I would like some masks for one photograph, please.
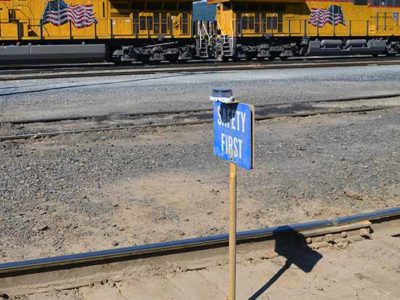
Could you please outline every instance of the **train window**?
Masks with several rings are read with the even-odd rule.
[[[160,14],[158,13],[154,13],[154,33],[156,34],[160,33]]]
[[[400,5],[400,0],[386,0],[386,6],[389,7],[399,7]]]
[[[237,15],[236,23],[237,33],[237,34],[241,34],[242,30],[241,17],[239,12]]]
[[[266,21],[267,21],[266,28],[268,30],[277,30],[278,28],[278,18],[275,16],[267,16]]]
[[[262,24],[262,31],[263,33],[267,31],[267,19],[264,15],[263,17]]]
[[[153,29],[153,18],[150,16],[148,16],[147,19],[147,30],[152,31]]]
[[[139,30],[139,26],[138,22],[139,20],[139,16],[137,12],[134,12],[133,15],[133,30],[134,34],[137,34]]]
[[[281,13],[278,13],[278,18],[277,22],[278,28],[277,27],[278,32],[282,32],[283,30],[283,13],[279,12]]]
[[[146,17],[142,16],[140,16],[140,30],[146,30]]]
[[[248,24],[249,30],[254,30],[255,26],[255,22],[254,17],[250,16],[252,17],[249,17]]]
[[[379,7],[400,7],[400,0],[369,0],[369,4],[370,6]],[[356,1],[361,1],[359,0],[353,0]]]
[[[247,16],[243,16],[241,19],[241,29],[244,30],[248,30],[248,18]]]
[[[189,32],[189,18],[188,13],[182,13],[182,26],[183,34],[188,34]]]
[[[105,4],[103,1],[102,6],[102,17],[105,18]]]
[[[255,31],[256,33],[260,33],[261,27],[261,21],[262,15],[261,13],[257,13],[256,15],[255,22]]]
[[[254,30],[255,26],[255,20],[253,16],[242,16],[241,21],[241,29],[244,30]]]
[[[167,33],[168,31],[168,27],[167,23],[168,25],[167,18],[167,13],[161,13],[161,33]]]
[[[8,14],[9,12],[9,20],[12,21],[16,20],[16,11],[13,9],[9,9]]]
[[[368,0],[354,0],[354,5],[367,5],[368,4]]]

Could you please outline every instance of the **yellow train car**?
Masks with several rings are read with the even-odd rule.
[[[179,59],[191,58],[193,54],[192,9],[192,2],[187,0],[52,0],[48,1],[40,0],[0,0],[0,43],[4,46],[0,47],[0,61],[12,61],[29,54],[37,59],[47,59],[87,57],[101,57],[118,62],[138,59],[146,61],[165,59],[175,61]]]
[[[350,54],[370,54],[375,56],[380,54],[393,55],[399,53],[399,43],[400,29],[399,22],[400,0],[341,0],[337,1],[323,0],[261,0],[251,1],[229,0],[207,0],[211,4],[217,4],[217,11],[218,37],[214,45],[215,56],[221,59],[238,58],[272,58],[279,57],[283,59],[296,55],[327,55]]]
[[[351,54],[394,55],[400,52],[400,31],[399,24],[400,0],[253,0],[249,1],[237,0],[207,0],[211,4],[216,4],[216,22],[193,22],[193,8],[191,0],[0,0],[0,63],[29,61],[84,60],[106,60],[118,63],[135,61],[156,62],[167,60],[173,62],[189,60],[195,58],[216,58],[221,60],[236,59],[273,59],[277,57],[285,59],[291,56],[310,55],[346,55]]]

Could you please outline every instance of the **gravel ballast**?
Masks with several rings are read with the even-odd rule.
[[[146,243],[226,232],[228,212],[227,191],[228,163],[215,159],[212,152],[212,125],[142,130],[125,130],[102,133],[59,136],[55,138],[0,142],[0,240],[0,261],[7,261]],[[366,114],[348,114],[302,118],[284,118],[256,123],[255,169],[250,172],[238,170],[238,229],[242,230],[302,221],[328,218],[400,205],[399,163],[399,135],[400,109],[390,109]]]

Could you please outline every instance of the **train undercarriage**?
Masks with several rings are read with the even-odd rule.
[[[221,61],[256,60],[272,60],[278,58],[285,60],[291,57],[306,56],[328,56],[351,55],[369,55],[376,56],[380,55],[393,56],[400,53],[400,40],[391,38],[371,38],[365,37],[353,38],[326,38],[322,37],[316,38],[305,37],[299,38],[277,37],[251,38],[220,36],[208,38],[196,38],[195,43],[191,40],[179,41],[173,41],[169,40],[154,44],[148,45],[124,45],[117,49],[113,48],[109,51],[107,60],[111,61],[117,64],[138,61],[146,63],[155,63],[163,61],[178,62],[184,62],[195,59],[216,59]]]
[[[333,38],[329,37],[278,37],[268,36],[261,38],[223,36],[219,35],[199,35],[192,39],[163,39],[156,42],[150,39],[116,41],[99,41],[95,44],[84,42],[72,44],[59,44],[34,45],[30,44],[22,45],[6,45],[0,46],[0,63],[29,62],[90,61],[97,61],[104,60],[118,64],[129,64],[133,62],[142,62],[148,64],[166,61],[174,63],[203,59],[216,59],[222,61],[257,60],[272,60],[277,58],[285,60],[291,57],[308,56],[370,55],[375,56],[381,55],[394,56],[400,53],[400,39],[396,37],[350,37]]]

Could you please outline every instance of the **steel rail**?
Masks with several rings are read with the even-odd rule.
[[[80,120],[95,119],[106,119],[112,117],[131,117],[154,116],[158,116],[163,115],[196,113],[205,112],[210,112],[213,110],[209,108],[197,108],[199,109],[185,110],[174,110],[146,112],[117,113],[89,115],[58,117],[42,118],[31,119],[11,120],[0,121],[0,124],[11,124],[16,125],[20,124],[43,123]],[[344,102],[368,100],[382,99],[400,97],[400,93],[387,93],[385,94],[369,95],[350,97],[323,99],[299,101],[255,105],[255,109],[261,109],[276,106],[294,105],[311,104],[338,102]]]
[[[51,71],[57,69],[74,69],[78,70],[83,69],[94,69],[98,68],[100,69],[113,68],[117,69],[130,68],[137,66],[142,67],[157,67],[180,66],[185,65],[187,62],[175,64],[170,62],[158,64],[144,64],[141,62],[134,62],[130,65],[115,65],[114,63],[106,62],[100,62],[92,63],[88,62],[89,63],[40,63],[10,64],[0,64],[0,75],[2,71],[39,71],[46,70]],[[358,60],[377,61],[392,61],[394,57],[382,57],[376,58],[369,56],[308,56],[306,57],[293,57],[286,61],[278,60],[271,61],[269,60],[265,60],[266,63],[278,63],[283,64],[295,61],[327,61],[331,60],[346,61]],[[214,59],[195,60],[188,61],[189,64],[202,64],[214,62],[220,63]],[[237,61],[233,63],[248,63],[248,61]],[[232,62],[224,62],[224,64],[230,63]]]
[[[277,69],[304,68],[335,67],[368,66],[366,65],[395,65],[400,64],[400,60],[396,59],[385,60],[384,58],[370,60],[362,59],[347,61],[311,61],[301,62],[294,60],[283,62],[262,62],[258,61],[225,63],[211,62],[196,63],[185,65],[175,65],[151,67],[122,68],[95,70],[84,71],[80,70],[66,70],[58,72],[50,71],[48,73],[24,74],[19,76],[19,74],[3,75],[0,72],[0,81],[12,81],[19,80],[42,79],[70,78],[89,77],[101,77],[113,75],[115,76],[132,75],[138,75],[160,73],[198,72],[211,71],[215,72],[248,70]]]
[[[42,132],[35,133],[0,136],[0,142],[14,140],[19,140],[35,138],[53,137],[61,135],[89,133],[111,131],[129,129],[140,129],[163,128],[177,126],[191,126],[212,123],[212,118],[208,119],[189,121],[182,121],[174,123],[161,123],[137,125],[136,124],[130,125],[117,125],[113,126],[84,129],[72,130],[56,131],[41,133]],[[288,113],[280,114],[274,114],[262,116],[255,116],[255,121],[260,121],[285,117],[290,117],[294,118],[299,117],[306,117],[320,115],[326,115],[350,113],[362,113],[383,110],[400,107],[400,104],[395,106],[379,106],[363,108],[352,108],[336,110],[320,110],[309,112]]]
[[[172,253],[189,252],[215,248],[226,247],[228,242],[228,233],[215,235],[179,240],[143,245],[104,250],[74,254],[12,262],[0,264],[0,277],[8,277],[22,274],[38,272],[48,269],[52,270],[107,263],[121,258],[128,259],[136,259],[146,257],[167,255]],[[300,234],[310,230],[320,229],[324,229],[328,230],[335,226],[356,223],[362,221],[382,222],[386,219],[395,218],[400,218],[400,207],[396,207],[370,212],[357,214],[349,216],[325,220],[306,222],[252,230],[237,232],[237,243],[240,244],[254,242],[289,234]]]
[[[27,71],[33,70],[37,71],[44,70],[65,69],[93,69],[98,68],[102,69],[107,68],[113,68],[117,69],[126,68],[131,68],[136,66],[143,67],[157,67],[180,66],[187,64],[194,64],[221,63],[221,62],[214,59],[195,59],[182,63],[171,63],[167,61],[157,64],[144,64],[141,62],[134,62],[130,65],[116,65],[113,63],[107,62],[67,63],[69,62],[59,63],[42,63],[6,64],[0,64],[0,73],[3,71]],[[390,57],[380,56],[377,58],[366,55],[362,55],[346,56],[341,55],[337,56],[306,56],[292,57],[287,60],[277,60],[269,61],[271,60],[257,61],[258,62],[285,64],[295,61],[314,61],[318,62],[325,61],[347,61],[362,60],[375,62],[376,61],[393,61],[400,56]],[[252,61],[237,61],[233,62],[224,62],[224,64],[235,63],[248,63]]]

